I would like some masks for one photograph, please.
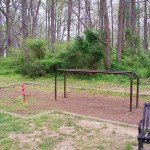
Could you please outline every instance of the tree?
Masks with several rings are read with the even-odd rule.
[[[130,22],[131,26],[131,30],[132,38],[132,42],[129,43],[132,45],[130,45],[132,49],[132,51],[133,55],[136,51],[135,44],[135,36],[137,35],[136,20],[137,19],[136,12],[136,0],[131,0],[131,21],[130,19],[131,23]]]
[[[89,0],[85,0],[85,4],[86,16],[87,16],[86,19],[86,24],[89,28],[92,27],[91,14],[91,1]]]
[[[72,7],[72,0],[68,0],[68,13],[67,26],[67,41],[70,41],[70,35],[71,21]]]
[[[3,36],[2,27],[3,29],[2,18],[2,14],[0,10],[0,55],[3,55],[2,47],[3,43],[4,38],[3,40],[4,37]]]
[[[25,41],[28,37],[28,33],[29,35],[28,30],[28,16],[27,11],[28,13],[27,9],[28,10],[27,8],[28,4],[27,5],[27,0],[21,0],[21,8],[22,22],[22,26],[21,30],[22,28],[23,40],[23,47],[26,61],[29,61],[30,58],[28,49],[25,45]]]
[[[123,47],[124,41],[124,15],[125,1],[124,0],[120,0],[119,2],[119,6],[118,21],[118,29],[117,44],[117,61],[120,62],[121,60]]]
[[[56,40],[55,31],[56,33],[55,22],[55,0],[51,0],[51,26],[50,30],[51,36],[51,44],[52,52],[54,52],[54,50],[53,46]]]
[[[35,37],[35,30],[36,32],[38,18],[39,10],[41,4],[41,0],[35,1],[36,0],[31,0],[31,4],[29,8],[29,9],[31,13],[27,16],[31,19],[29,19],[30,23],[30,30],[31,28],[30,33],[31,37]]]
[[[143,45],[145,50],[148,50],[148,28],[147,15],[148,11],[147,13],[147,0],[145,0],[144,5],[144,38]]]
[[[81,9],[80,6],[81,8],[81,4],[80,0],[76,1],[78,2],[78,13],[79,19],[80,17],[81,13]],[[78,18],[77,30],[77,34],[79,37],[80,33],[80,19],[79,20]]]
[[[114,23],[113,14],[114,16],[113,11],[114,13],[113,6],[113,0],[110,0],[111,12],[111,40],[112,46],[113,48],[114,39],[113,41],[114,35],[113,37],[114,33],[113,34],[114,31]]]
[[[103,4],[104,14],[104,29],[106,33],[105,40],[105,53],[106,51],[105,55],[106,59],[105,57],[105,67],[106,69],[110,69],[111,64],[110,59],[110,31],[109,24],[108,11],[107,4],[106,0],[103,0]]]

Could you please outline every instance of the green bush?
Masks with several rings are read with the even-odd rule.
[[[59,59],[53,58],[49,59],[40,60],[39,62],[47,74],[48,73],[52,73],[56,72],[60,67],[61,69],[61,63],[62,63]]]
[[[98,36],[99,35],[92,31],[90,31],[89,30],[85,32],[85,36],[80,36],[76,37],[75,41],[73,45],[69,47],[68,48],[66,53],[62,53],[62,54],[58,56],[64,61],[63,66],[65,68],[71,68],[78,69],[76,68],[85,69],[98,69],[101,65],[102,67],[102,63],[101,63],[104,57],[104,49],[103,44],[99,41]]]
[[[19,68],[21,69],[18,69],[18,73],[23,74],[21,75],[27,76],[31,78],[36,78],[34,77],[42,76],[46,75],[46,73],[42,65],[38,62],[30,62],[26,63],[22,64],[24,65],[21,64]]]
[[[44,58],[45,54],[46,48],[47,43],[45,39],[38,38],[36,39],[27,39],[25,43],[26,45],[30,50],[33,54],[35,58],[40,59]]]
[[[15,59],[10,57],[6,58],[0,57],[0,75],[14,74],[17,67],[15,64],[16,64],[16,60]]]

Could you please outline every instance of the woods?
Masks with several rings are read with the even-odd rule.
[[[47,58],[47,55],[52,55],[55,59],[63,61],[62,53],[69,54],[69,47],[73,47],[74,39],[80,37],[81,39],[87,36],[84,32],[92,32],[91,35],[97,38],[99,43],[104,50],[99,49],[100,53],[103,51],[103,61],[97,61],[98,65],[97,69],[131,69],[141,67],[149,68],[150,46],[150,0],[121,0],[117,1],[113,0],[83,0],[85,1],[77,0],[45,0],[2,0],[0,3],[0,53],[1,57],[18,57],[18,53],[24,57],[24,62],[33,62],[31,45],[25,41],[28,40],[45,39],[44,51],[45,59],[51,59],[51,57]],[[142,61],[144,59],[146,65],[143,66]],[[95,57],[92,53],[91,55],[91,59]],[[83,66],[83,68],[88,68],[88,64],[87,66]],[[125,61],[127,65],[123,65]],[[61,67],[65,67],[62,63]]]

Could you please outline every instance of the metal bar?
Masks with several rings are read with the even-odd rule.
[[[130,79],[130,113],[132,110],[132,93],[133,89],[132,82],[132,78],[131,74],[127,73],[125,74],[128,75]]]
[[[57,100],[57,71],[55,74],[55,100]]]
[[[139,77],[136,73],[132,72],[130,72],[136,76],[136,81],[137,85],[136,86],[136,108],[138,108],[139,102]]]
[[[118,71],[102,70],[91,70],[75,69],[61,69],[57,70],[60,71],[64,72],[64,98],[66,98],[66,73],[69,72],[79,72],[88,73],[92,73],[107,74],[114,74],[125,75],[129,76],[130,80],[130,113],[132,110],[132,99],[133,93],[132,95],[133,89],[132,74],[136,75],[137,81],[137,87],[136,102],[136,107],[138,107],[138,103],[139,91],[139,78],[137,74],[133,72],[123,71]],[[55,89],[57,90],[56,87]],[[56,92],[55,94],[57,94]]]
[[[64,73],[64,98],[66,98],[66,70]]]

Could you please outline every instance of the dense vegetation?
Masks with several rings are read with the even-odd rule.
[[[98,69],[105,70],[104,58],[105,59],[104,49],[104,45],[99,40],[99,33],[91,30],[87,30],[83,36],[78,36],[70,42],[66,42],[60,43],[55,45],[55,49],[58,53],[51,53],[51,51],[48,47],[48,42],[44,39],[39,38],[35,39],[26,39],[25,46],[29,49],[30,59],[26,61],[24,55],[21,50],[9,53],[9,58],[0,58],[1,62],[1,74],[9,74],[16,73],[21,74],[25,76],[31,77],[44,76],[55,73],[57,69],[61,68],[92,69]],[[130,52],[130,48],[126,47],[123,51],[124,54],[121,62],[119,64],[116,60],[116,50],[111,48],[111,58],[112,62],[110,70],[125,70],[137,72],[142,78],[150,78],[150,54],[145,54],[143,50],[139,50],[138,53],[132,54]]]

